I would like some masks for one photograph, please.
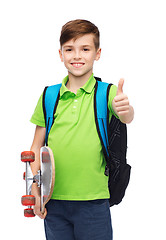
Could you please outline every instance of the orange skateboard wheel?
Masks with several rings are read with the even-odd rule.
[[[34,212],[32,208],[28,208],[24,210],[24,216],[27,217],[35,217],[35,216]]]
[[[34,206],[35,204],[35,197],[32,195],[24,195],[23,197],[22,195],[21,202],[23,206]]]
[[[21,161],[24,162],[34,162],[35,160],[35,153],[32,151],[25,151],[21,153]]]

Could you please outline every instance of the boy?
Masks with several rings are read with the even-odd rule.
[[[112,230],[109,203],[108,177],[104,173],[106,163],[104,157],[100,140],[98,136],[95,123],[93,103],[94,95],[94,88],[96,81],[93,75],[93,67],[94,61],[98,61],[101,54],[101,50],[99,42],[99,31],[97,27],[89,21],[83,20],[75,20],[67,23],[62,27],[60,42],[61,47],[59,51],[60,59],[64,64],[68,71],[68,76],[63,79],[60,91],[60,99],[54,116],[55,120],[48,137],[48,145],[53,151],[55,162],[55,185],[52,198],[46,206],[45,214],[43,216],[40,211],[39,194],[37,186],[34,184],[32,188],[32,194],[36,196],[35,214],[44,220],[45,225],[46,239],[51,240],[93,240],[112,240]],[[120,79],[117,89],[114,85],[110,88],[108,105],[109,111],[109,119],[113,114],[117,117],[124,123],[129,123],[133,120],[134,112],[132,106],[130,106],[128,98],[123,92],[124,79]],[[34,175],[39,168],[39,150],[44,144],[46,130],[42,104],[42,97],[41,95],[31,120],[31,122],[37,125],[31,150],[35,152],[36,157],[36,161],[31,164]]]

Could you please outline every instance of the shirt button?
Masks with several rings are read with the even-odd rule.
[[[74,102],[78,102],[77,98],[76,100],[75,98]]]

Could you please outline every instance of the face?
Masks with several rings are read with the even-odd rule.
[[[94,43],[94,35],[92,34],[87,34],[85,35],[80,37],[74,41],[73,39],[72,39],[65,43],[59,51],[60,56],[61,60],[64,64],[67,69],[70,76],[79,77],[87,75],[90,77],[93,71],[93,65],[95,60],[99,60],[101,53],[101,49],[96,50]]]

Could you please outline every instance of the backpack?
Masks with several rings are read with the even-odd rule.
[[[109,118],[108,101],[109,91],[112,84],[102,82],[100,78],[95,77],[96,80],[94,98],[94,107],[95,121],[97,130],[102,146],[104,155],[106,162],[105,175],[109,176],[108,181],[108,186],[110,194],[110,200],[109,198],[110,207],[119,204],[122,200],[125,194],[125,191],[128,185],[130,178],[131,166],[127,163],[126,159],[127,145],[127,129],[126,124],[124,124],[118,119],[113,115],[109,124]],[[43,94],[43,110],[45,119],[46,129],[45,144],[48,145],[48,136],[52,126],[54,122],[54,117],[60,96],[60,89],[63,84],[57,84],[45,88]]]

